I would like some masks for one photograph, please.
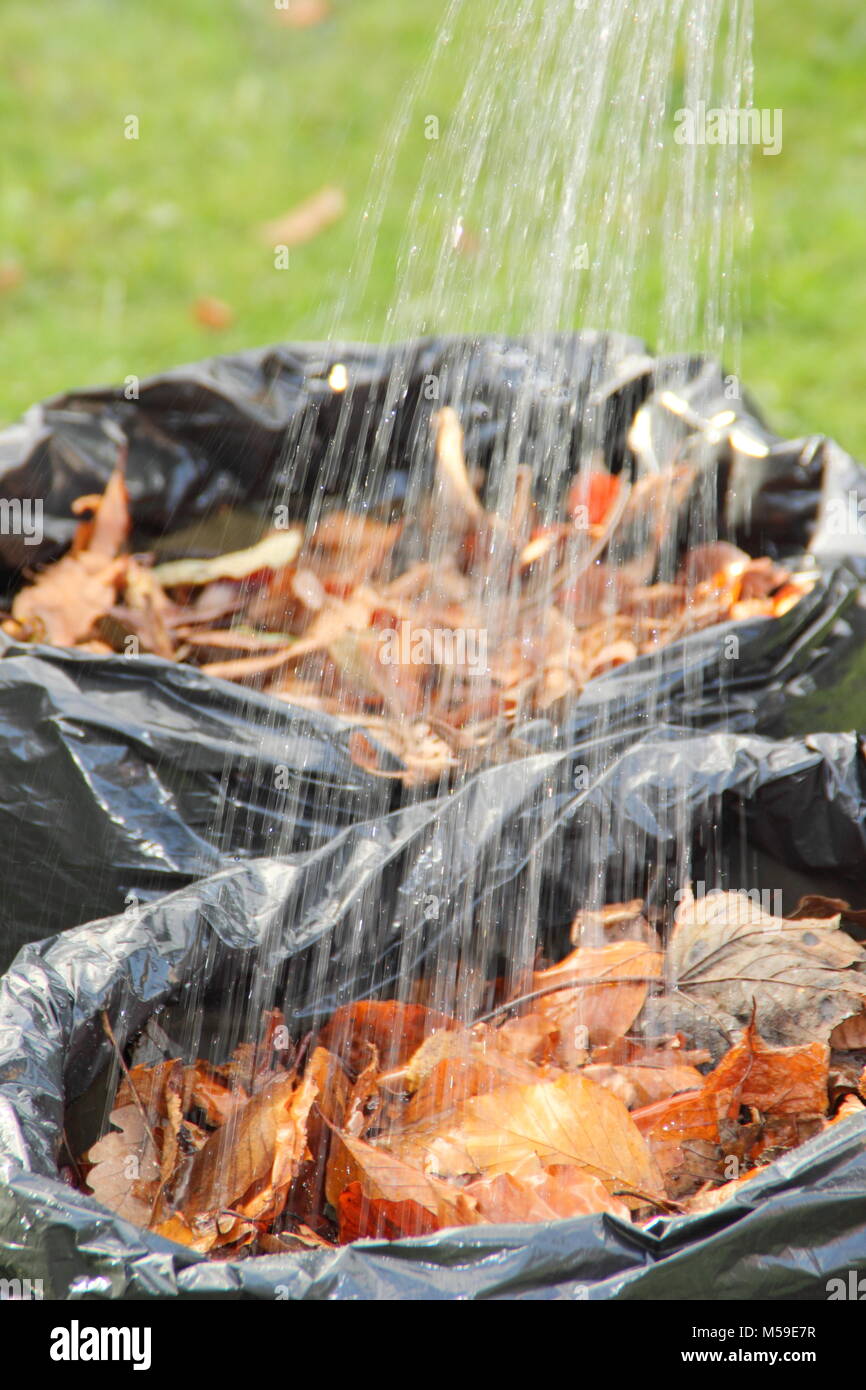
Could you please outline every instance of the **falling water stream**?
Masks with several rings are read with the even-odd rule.
[[[499,414],[509,422],[494,443],[483,488],[485,507],[506,517],[528,469],[542,524],[553,519],[573,472],[608,459],[605,417],[592,398],[617,362],[640,355],[640,343],[624,337],[596,342],[584,391],[569,407],[577,460],[563,435],[563,386],[573,372],[573,332],[588,329],[643,336],[660,353],[708,352],[737,367],[737,263],[748,222],[747,151],[742,145],[678,144],[675,113],[700,102],[730,110],[751,106],[751,0],[451,0],[428,64],[400,106],[373,175],[356,254],[333,314],[333,343],[363,314],[377,239],[399,161],[419,128],[430,134],[404,233],[380,357],[391,365],[386,389],[375,410],[359,413],[351,360],[334,385],[343,395],[321,482],[340,481],[341,506],[376,516],[394,473],[394,440],[413,352],[398,345],[423,335],[467,335],[449,351],[447,380],[439,382],[401,463],[404,512],[421,517],[431,490],[432,435],[429,418],[445,398],[465,425],[471,419],[476,338],[491,334],[501,356]],[[364,885],[339,923],[340,951],[335,961],[330,932],[307,953],[302,967],[275,975],[268,963],[271,939],[251,980],[238,977],[219,1001],[221,1024],[210,1055],[224,1057],[239,1038],[254,1035],[262,1007],[282,1005],[291,1024],[303,993],[303,1027],[356,995],[364,964],[390,954],[386,997],[417,999],[466,1022],[484,1012],[494,975],[519,992],[540,950],[567,949],[567,925],[574,913],[681,883],[689,877],[695,819],[711,842],[716,808],[688,806],[671,767],[663,768],[677,844],[672,862],[655,862],[650,834],[618,842],[615,796],[595,798],[592,816],[584,815],[586,785],[604,786],[623,743],[610,726],[610,705],[602,701],[581,738],[591,751],[566,758],[541,742],[535,751],[404,794],[385,778],[369,800],[369,846],[390,834],[397,807],[441,799],[394,885],[387,874]],[[471,599],[493,644],[515,633],[520,597],[507,565],[496,565],[495,542]],[[336,858],[322,850],[280,929],[328,912],[343,888]],[[448,537],[412,524],[402,536],[395,565],[432,561],[431,600]],[[274,796],[275,854],[301,853],[297,824],[303,806],[294,785]],[[300,431],[287,441],[281,500],[294,498],[310,439]],[[453,111],[435,115],[428,90],[444,67],[460,75],[463,90]],[[692,528],[702,542],[717,536],[715,479],[708,471]],[[194,992],[184,1000],[183,1044],[189,1056],[201,1050],[205,1001]],[[635,734],[667,723],[671,713],[662,681]],[[661,546],[656,578],[672,580],[678,560],[672,536]],[[516,337],[542,343],[544,389]],[[700,696],[700,667],[692,672],[687,643],[682,672],[690,697]],[[330,503],[324,486],[313,487],[308,520],[315,522]],[[663,470],[672,463],[682,433],[674,415]],[[328,788],[320,784],[313,815],[327,824]],[[423,957],[423,994],[419,995],[419,939],[432,942]],[[684,359],[670,365],[667,384],[674,394]],[[576,583],[585,572],[587,553],[573,552]],[[607,559],[613,568],[628,559],[615,542]],[[598,944],[598,928],[587,928],[584,944]],[[222,835],[231,838],[230,795]],[[472,848],[483,824],[485,853]]]

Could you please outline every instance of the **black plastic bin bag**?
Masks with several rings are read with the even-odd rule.
[[[420,970],[447,934],[456,902],[477,921],[490,914],[504,940],[527,876],[541,873],[540,922],[546,945],[556,946],[586,885],[575,881],[581,843],[591,839],[610,868],[608,891],[624,886],[623,844],[641,845],[630,872],[673,859],[683,806],[698,835],[708,803],[721,830],[713,864],[734,883],[750,872],[784,885],[787,909],[803,889],[830,891],[862,907],[866,865],[866,768],[859,740],[851,734],[787,741],[669,728],[642,737],[596,763],[585,748],[549,752],[479,773],[454,794],[342,829],[327,845],[277,861],[259,859],[224,870],[149,905],[24,948],[0,984],[0,1275],[43,1280],[45,1297],[69,1299],[141,1297],[618,1299],[825,1299],[828,1280],[865,1268],[866,1121],[847,1120],[775,1163],[714,1212],[635,1228],[607,1215],[542,1225],[461,1229],[394,1243],[366,1241],[340,1250],[215,1263],[130,1226],[58,1179],[62,1124],[98,1090],[112,1060],[99,1015],[106,1009],[122,1046],[157,1012],[170,1033],[204,990],[225,1004],[227,981],[250,1003],[237,1028],[252,1027],[260,1006],[278,1002],[299,1034],[345,999],[389,994],[408,966]],[[442,892],[441,854],[457,845],[447,878],[450,897],[432,916],[416,906]],[[575,763],[592,768],[588,788],[570,791]],[[359,913],[370,939],[362,961],[356,956]],[[539,804],[551,806],[540,837]],[[332,989],[312,989],[323,974]]]
[[[384,494],[398,498],[410,449],[439,405],[458,400],[470,456],[484,465],[506,447],[516,399],[528,424],[527,444],[562,437],[575,467],[587,428],[602,438],[608,465],[627,469],[671,434],[671,396],[685,404],[677,424],[681,445],[719,473],[719,524],[751,551],[797,556],[810,544],[820,558],[820,576],[812,593],[781,619],[738,624],[741,653],[735,664],[722,659],[727,630],[712,629],[689,641],[687,664],[679,645],[589,682],[563,730],[538,720],[520,736],[536,748],[643,730],[658,719],[781,734],[861,726],[866,675],[866,619],[858,601],[861,580],[855,533],[838,525],[840,510],[864,489],[862,469],[822,436],[788,442],[773,437],[737,384],[706,358],[652,358],[637,338],[589,333],[542,339],[426,339],[393,348],[353,345],[290,344],[206,361],[142,381],[131,400],[128,386],[71,392],[34,407],[21,423],[0,433],[0,497],[44,500],[44,533],[39,546],[0,534],[0,581],[9,593],[21,580],[21,569],[59,554],[72,535],[71,500],[103,488],[124,442],[137,545],[148,546],[203,517],[246,509],[264,527],[275,495],[302,517],[320,485],[338,497],[366,458],[371,425],[393,400],[393,423],[376,469]],[[0,968],[23,943],[148,900],[246,858],[316,847],[347,824],[385,814],[401,803],[401,787],[359,770],[347,753],[349,729],[339,722],[150,656],[134,660],[18,644],[0,637],[0,829],[8,860],[0,882]],[[348,366],[349,390],[336,394],[327,380],[336,360]],[[275,773],[281,767],[292,791],[275,796]],[[727,432],[710,424],[721,415]]]

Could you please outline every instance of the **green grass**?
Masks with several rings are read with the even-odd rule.
[[[68,388],[142,375],[215,352],[328,333],[353,254],[368,177],[407,83],[426,58],[442,8],[398,0],[334,0],[333,18],[304,32],[277,25],[271,0],[65,0],[61,7],[34,6],[31,0],[3,0],[0,29],[0,261],[21,266],[23,282],[0,293],[0,419],[12,419],[35,399]],[[777,428],[790,433],[825,431],[866,458],[866,417],[861,407],[866,381],[866,229],[863,181],[866,135],[861,79],[866,66],[866,9],[856,0],[757,0],[756,103],[784,110],[784,149],[777,158],[753,157],[755,232],[747,278],[743,376]],[[340,322],[345,335],[380,332],[395,282],[395,257],[424,151],[422,131],[414,126],[388,202],[367,290]],[[293,254],[289,271],[277,273],[258,228],[325,184],[340,184],[349,196],[349,215]],[[218,333],[195,323],[190,305],[205,294],[227,301],[236,317]],[[458,78],[446,68],[438,76],[430,109],[446,115],[455,97]],[[124,116],[139,116],[140,140],[123,139]]]

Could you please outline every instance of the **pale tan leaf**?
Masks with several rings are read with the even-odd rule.
[[[507,1223],[549,1221],[603,1212],[614,1214],[627,1221],[630,1217],[629,1209],[623,1201],[611,1195],[599,1178],[578,1167],[569,1165],[554,1165],[549,1171],[542,1169],[532,1176],[505,1174],[477,1179],[464,1188],[465,1195],[472,1200],[479,1214],[490,1223]]]
[[[631,1110],[662,1100],[681,1092],[699,1089],[704,1083],[704,1076],[693,1067],[677,1065],[654,1067],[638,1065],[618,1065],[590,1064],[583,1069],[583,1074],[590,1079],[611,1090]]]
[[[228,579],[239,581],[261,571],[278,570],[292,564],[301,550],[304,535],[303,528],[298,526],[270,533],[255,545],[245,549],[209,558],[194,558],[171,561],[153,568],[152,577],[165,589],[180,587],[199,587],[217,580]]]
[[[839,917],[791,920],[770,916],[745,894],[715,892],[696,900],[690,896],[680,904],[667,955],[679,991],[694,1012],[703,1012],[728,1031],[735,1032],[747,1024],[754,1008],[756,1029],[767,1042],[789,1044],[826,1041],[837,1024],[862,1012],[866,998],[866,951],[838,927]]]
[[[109,1119],[117,1128],[110,1131],[92,1146],[87,1156],[89,1162],[93,1164],[87,1179],[90,1190],[96,1198],[120,1216],[140,1226],[148,1226],[160,1179],[160,1164],[140,1110],[135,1104],[128,1104],[112,1111]]]
[[[280,217],[264,225],[262,229],[262,238],[270,246],[284,245],[291,248],[310,241],[342,217],[347,209],[346,194],[338,187],[326,186]]]
[[[390,1149],[400,1155],[421,1157],[426,1170],[441,1177],[454,1177],[475,1172],[484,1175],[512,1172],[533,1155],[543,1162],[575,1165],[599,1177],[611,1191],[620,1188],[653,1196],[662,1194],[661,1179],[647,1147],[623,1103],[609,1091],[578,1073],[528,1085],[508,1086],[470,1099],[440,1127],[421,1127],[390,1140]]]

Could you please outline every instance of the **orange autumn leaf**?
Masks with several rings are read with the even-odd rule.
[[[408,1127],[455,1109],[471,1097],[492,1091],[506,1084],[529,1083],[538,1079],[537,1070],[529,1064],[521,1062],[504,1054],[490,1053],[461,1057],[441,1058],[426,1075],[404,1108],[403,1121]]]
[[[615,1096],[579,1074],[527,1086],[509,1087],[468,1101],[458,1136],[480,1171],[491,1174],[506,1171],[531,1153],[548,1162],[574,1164],[599,1177],[606,1185],[657,1195],[661,1189],[656,1168],[627,1110]]]
[[[396,1086],[412,1096],[441,1062],[458,1063],[476,1062],[500,1073],[503,1081],[525,1079],[536,1075],[535,1069],[519,1054],[526,1040],[506,1027],[492,1028],[482,1023],[469,1028],[453,1027],[432,1032],[402,1065],[383,1075],[383,1079],[392,1089]],[[534,1034],[536,1047],[538,1034]]]
[[[431,1234],[441,1229],[438,1219],[423,1206],[412,1200],[391,1201],[367,1196],[360,1181],[351,1182],[337,1200],[339,1241],[344,1244],[361,1239],[377,1239],[395,1240],[407,1237]]]
[[[72,551],[38,574],[33,582],[19,591],[12,603],[12,619],[25,630],[32,632],[36,639],[63,646],[73,646],[95,635],[95,626],[114,606],[123,586],[128,566],[127,558],[120,554],[129,532],[128,498],[125,481],[125,461],[121,460],[113,472],[103,495],[98,499],[84,498],[88,506],[95,506],[94,518],[79,525]]]
[[[234,319],[234,311],[224,300],[211,296],[203,296],[194,303],[191,310],[193,318],[202,326],[213,331],[222,330],[230,326]]]
[[[566,510],[570,517],[576,517],[590,527],[602,523],[619,495],[621,481],[618,475],[613,475],[599,469],[579,472],[567,493]]]
[[[554,1165],[544,1170],[539,1164],[539,1172],[531,1175],[513,1175],[509,1173],[477,1179],[464,1188],[465,1196],[472,1200],[480,1216],[492,1223],[510,1223],[544,1221],[608,1212],[628,1221],[629,1210],[625,1203],[612,1195],[598,1177],[572,1165]]]
[[[314,1078],[305,1078],[299,1085],[290,1074],[269,1082],[239,1110],[232,1123],[215,1131],[192,1162],[186,1198],[180,1213],[191,1229],[201,1231],[201,1248],[210,1249],[220,1236],[215,1215],[229,1208],[255,1219],[270,1205],[278,1209],[307,1151],[307,1126],[310,1109],[318,1091]]]
[[[584,1075],[611,1090],[623,1100],[629,1110],[634,1110],[665,1099],[682,1092],[692,1091],[701,1087],[704,1081],[703,1075],[692,1066],[668,1065],[655,1067],[644,1065],[619,1065],[589,1064],[582,1069]]]
[[[418,1004],[405,1004],[395,1001],[362,1001],[339,1007],[319,1034],[319,1044],[336,1056],[353,1072],[359,1072],[367,1062],[371,1045],[377,1049],[383,1070],[404,1063],[418,1048],[427,1036],[435,1031],[455,1027],[454,1019]]]
[[[114,469],[103,494],[99,497],[80,498],[72,504],[73,514],[80,515],[81,511],[93,509],[94,513],[92,520],[79,523],[73,545],[73,553],[78,554],[85,551],[89,556],[107,560],[114,559],[123,549],[128,539],[131,528],[128,493],[125,478],[125,467],[120,465]]]
[[[644,1006],[650,983],[662,979],[663,955],[640,941],[623,940],[600,947],[578,947],[557,965],[534,973],[533,990],[547,990],[558,985],[573,987],[548,994],[537,1001],[536,1008],[570,1036],[583,1030],[589,1043],[609,1044],[627,1032]]]
[[[762,1040],[752,1025],[704,1081],[702,1088],[672,1097],[633,1111],[634,1122],[645,1137],[663,1170],[668,1173],[682,1162],[682,1145],[696,1141],[720,1144],[722,1121],[734,1121],[741,1106],[752,1107],[767,1118],[823,1116],[827,1107],[829,1048],[820,1042],[791,1048],[773,1047]]]
[[[248,1099],[246,1091],[239,1087],[231,1088],[222,1083],[213,1073],[211,1069],[201,1063],[189,1070],[190,1102],[202,1111],[208,1123],[216,1127],[226,1123]]]
[[[850,1118],[862,1115],[866,1110],[862,1098],[852,1093],[845,1096],[835,1115],[825,1123],[829,1126]]]
[[[443,1178],[472,1174],[488,1176],[511,1172],[534,1157],[545,1163],[578,1167],[600,1178],[609,1190],[643,1194],[652,1198],[663,1195],[660,1176],[645,1142],[621,1100],[579,1073],[526,1085],[507,1086],[473,1097],[439,1125],[420,1125],[388,1138],[391,1151]]]
[[[280,23],[294,29],[304,29],[316,26],[326,20],[331,15],[331,7],[327,0],[288,0],[277,8],[277,18]]]
[[[387,1150],[343,1133],[335,1136],[326,1184],[327,1199],[338,1209],[341,1197],[352,1184],[357,1183],[364,1198],[373,1203],[387,1203],[391,1209],[401,1204],[412,1210],[419,1208],[427,1213],[427,1219],[436,1223],[435,1229],[448,1225],[472,1224],[473,1218],[471,1203],[467,1203],[460,1190],[402,1160]]]
[[[734,1195],[748,1182],[765,1170],[760,1167],[755,1167],[737,1177],[717,1187],[711,1187],[697,1193],[688,1200],[687,1208],[690,1213],[702,1213],[715,1210]]]

